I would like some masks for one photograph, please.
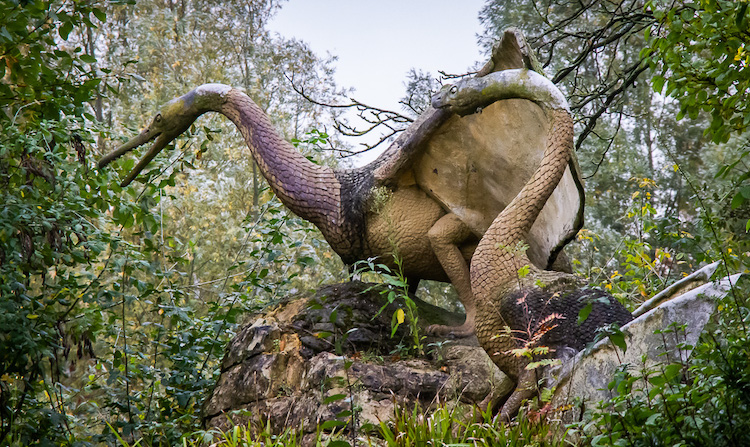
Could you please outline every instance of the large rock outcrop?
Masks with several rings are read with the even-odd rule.
[[[394,414],[394,405],[430,407],[442,403],[465,407],[468,412],[473,406],[510,392],[511,385],[478,345],[475,337],[451,341],[429,338],[424,340],[427,355],[423,357],[400,357],[399,344],[412,342],[404,323],[391,338],[391,320],[396,307],[392,303],[378,314],[385,301],[380,288],[356,281],[322,288],[313,294],[293,297],[241,328],[227,348],[217,385],[204,404],[203,413],[206,426],[224,428],[233,423],[268,421],[277,429],[301,427],[307,433],[314,433],[319,422],[335,420],[340,412],[357,408],[357,424],[385,422]],[[460,323],[463,317],[420,302],[420,325]],[[326,401],[337,394],[347,397]]]
[[[650,370],[670,363],[687,361],[704,328],[716,310],[716,300],[726,295],[733,284],[740,280],[740,273],[716,282],[710,282],[683,293],[651,310],[646,312],[621,328],[627,348],[624,352],[608,339],[602,340],[587,351],[583,351],[549,375],[553,377],[551,385],[557,386],[551,407],[567,409],[558,416],[565,423],[581,420],[583,408],[593,408],[597,402],[610,399],[615,391],[609,389],[608,385],[619,368],[625,367],[637,377],[641,371]],[[715,264],[709,267],[717,268]]]
[[[279,432],[287,427],[300,428],[311,437],[320,422],[336,420],[341,411],[356,409],[358,425],[378,423],[392,418],[395,406],[411,407],[417,404],[426,409],[439,404],[447,404],[469,413],[475,404],[499,403],[512,391],[513,385],[478,345],[475,337],[447,341],[437,338],[424,339],[427,355],[423,357],[401,357],[399,345],[412,342],[404,323],[391,338],[391,319],[397,307],[392,303],[379,312],[385,301],[380,288],[356,281],[322,288],[315,292],[293,297],[261,315],[256,316],[238,331],[225,352],[220,379],[204,404],[203,413],[206,426],[226,429],[230,424],[266,421]],[[695,287],[701,279],[680,281],[668,290],[676,296],[623,327],[628,348],[624,353],[607,340],[601,341],[587,352],[582,352],[553,371],[548,371],[549,383],[556,386],[551,407],[566,411],[553,413],[555,419],[571,422],[581,418],[581,407],[568,405],[577,402],[589,407],[612,396],[607,387],[617,369],[627,362],[634,368],[653,366],[661,362],[678,359],[686,360],[690,353],[684,346],[695,344],[704,326],[716,309],[715,299],[726,294],[730,281],[737,282],[739,274],[715,283],[709,283],[685,292],[685,287]],[[420,327],[431,324],[458,324],[463,317],[420,302]],[[674,324],[687,326],[677,334],[654,333],[667,330]],[[712,275],[703,270],[702,278]]]

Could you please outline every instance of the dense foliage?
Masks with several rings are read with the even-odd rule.
[[[133,160],[124,162],[117,171],[96,169],[95,160],[116,145],[109,130],[145,122],[144,112],[202,82],[218,81],[247,87],[311,157],[328,158],[318,150],[329,138],[321,132],[309,136],[314,108],[292,95],[283,74],[306,68],[296,79],[324,92],[332,91],[329,66],[300,43],[272,38],[263,26],[278,5],[274,2],[182,2],[179,7],[170,2],[5,2],[0,9],[1,99],[0,183],[2,187],[0,225],[0,445],[81,445],[142,437],[149,443],[173,444],[197,426],[202,396],[215,379],[216,362],[240,315],[283,296],[290,290],[346,274],[310,225],[289,214],[264,187],[246,156],[216,147],[243,147],[234,134],[211,123],[190,132],[203,140],[198,149],[183,144],[179,159],[161,158],[140,184],[126,189],[118,187],[119,173],[132,167]],[[305,268],[315,262],[334,267],[315,271]],[[196,52],[207,57],[183,68]],[[184,175],[197,165],[203,168],[196,177]]]
[[[69,364],[67,360],[88,355],[103,322],[103,316],[89,307],[89,303],[112,303],[114,296],[100,296],[94,264],[104,252],[118,243],[117,236],[99,228],[100,220],[111,206],[118,206],[119,198],[100,195],[99,190],[107,191],[112,179],[93,170],[93,162],[86,148],[93,139],[88,103],[96,99],[102,74],[95,69],[96,60],[87,49],[67,41],[73,31],[93,27],[106,18],[94,1],[69,3],[36,2],[22,5],[3,2],[1,19],[0,52],[2,56],[0,92],[0,181],[2,189],[0,215],[0,414],[0,442],[30,443],[34,440],[51,440],[63,435],[69,403],[63,396],[63,384],[56,380]]]
[[[657,1],[652,7],[653,16],[658,25],[649,33],[649,47],[642,52],[644,56],[652,55],[648,62],[659,72],[652,79],[654,90],[672,96],[680,103],[680,111],[677,116],[678,120],[685,116],[695,119],[703,112],[710,115],[711,123],[706,132],[716,143],[726,142],[733,132],[743,133],[750,125],[750,112],[748,108],[750,85],[750,49],[746,48],[750,37],[750,19],[748,13],[748,2],[720,0],[706,0],[699,2],[686,2],[671,8],[662,9]]]

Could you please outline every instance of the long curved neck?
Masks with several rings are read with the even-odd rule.
[[[316,225],[334,248],[346,248],[347,240],[342,240],[341,229],[341,186],[332,168],[312,163],[293,146],[279,135],[263,110],[250,98],[239,90],[231,89],[227,91],[214,92],[208,87],[198,93],[205,97],[196,100],[203,103],[201,107],[223,114],[233,122],[241,133],[257,165],[271,188],[285,206],[300,217]]]
[[[506,208],[497,216],[481,240],[474,254],[471,269],[471,279],[473,292],[479,301],[487,299],[494,300],[499,292],[517,282],[519,277],[518,270],[525,265],[533,267],[523,251],[518,248],[519,243],[524,242],[535,220],[562,177],[572,151],[573,125],[569,111],[562,109],[547,109],[547,115],[550,120],[550,129],[548,133],[547,146],[540,166],[532,177]]]

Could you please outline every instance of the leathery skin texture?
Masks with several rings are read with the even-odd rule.
[[[470,279],[477,308],[476,319],[476,334],[480,344],[502,371],[517,381],[517,387],[504,404],[501,411],[501,419],[508,420],[517,413],[523,400],[533,396],[538,384],[537,369],[525,369],[530,360],[511,351],[520,347],[530,348],[544,346],[550,348],[549,356],[580,348],[593,339],[595,328],[611,323],[624,323],[632,319],[628,311],[616,300],[589,289],[578,290],[581,281],[573,275],[540,270],[530,263],[523,246],[533,223],[562,176],[572,150],[573,132],[572,118],[567,108],[545,109],[550,121],[550,127],[545,154],[537,171],[512,201],[493,222],[479,243],[471,262]],[[588,321],[579,326],[577,322],[579,312],[587,303],[588,297],[596,298]],[[600,300],[609,302],[603,305]]]
[[[558,358],[563,361],[571,358],[595,339],[598,328],[614,323],[621,326],[633,319],[629,311],[613,297],[602,290],[583,287],[577,288],[577,281],[571,275],[556,292],[554,288],[525,287],[510,293],[496,303],[483,303],[480,307],[476,330],[478,338],[484,340],[481,344],[496,365],[517,383],[516,389],[507,399],[501,410],[501,417],[507,421],[519,410],[522,401],[534,397],[542,373],[542,368],[527,370],[527,366],[532,360],[525,356],[512,354],[512,349],[524,349],[528,352],[536,348],[549,348],[533,356],[533,361]],[[579,314],[587,305],[592,305],[590,314],[582,323],[578,323]],[[494,319],[485,317],[494,314]]]

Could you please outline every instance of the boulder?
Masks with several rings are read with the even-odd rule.
[[[321,422],[334,421],[341,412],[355,409],[357,425],[376,424],[392,417],[395,405],[428,409],[440,403],[447,403],[470,411],[475,403],[487,402],[510,392],[513,385],[478,345],[475,337],[448,341],[429,338],[424,339],[426,356],[404,356],[399,345],[412,342],[405,322],[391,338],[391,320],[398,306],[392,303],[379,312],[386,302],[380,287],[355,281],[321,288],[317,292],[290,298],[241,327],[226,349],[218,382],[204,403],[203,416],[206,426],[226,429],[231,423],[268,422],[278,433],[287,427],[300,428],[306,433],[313,433]],[[460,324],[464,317],[417,300],[422,331],[430,324]]]
[[[624,367],[632,374],[637,376],[642,371],[678,361],[686,362],[704,327],[716,310],[716,300],[728,293],[731,284],[738,282],[741,273],[715,282],[710,282],[686,292],[641,315],[621,328],[625,338],[627,348],[624,352],[607,339],[600,341],[590,349],[581,352],[555,370],[547,372],[551,378],[548,383],[555,387],[551,408],[564,409],[559,415],[562,422],[567,423],[581,420],[583,408],[592,408],[597,402],[611,399],[613,391],[608,389],[608,384],[612,381],[617,370]]]
[[[423,342],[427,353],[423,356],[404,355],[403,346],[412,342],[405,322],[391,338],[391,323],[397,304],[387,304],[381,286],[356,282],[323,287],[317,291],[293,297],[257,316],[241,327],[226,349],[219,380],[202,407],[205,426],[226,429],[232,424],[267,423],[277,432],[290,428],[301,428],[310,440],[320,423],[338,420],[352,424],[345,412],[355,410],[355,425],[378,424],[393,417],[395,407],[411,408],[417,405],[428,411],[441,403],[457,409],[457,413],[470,414],[475,405],[499,404],[516,386],[490,360],[474,337],[452,340],[425,338]],[[711,276],[707,270],[687,278],[671,288],[678,296],[641,315],[622,328],[627,345],[625,353],[607,340],[603,340],[554,369],[547,371],[548,383],[555,389],[551,407],[559,410],[553,417],[566,423],[581,420],[582,409],[612,397],[607,386],[619,368],[628,367],[632,373],[676,360],[686,360],[716,308],[716,297],[726,295],[730,283],[738,280],[740,274],[685,291],[699,283],[699,276]],[[421,334],[429,324],[460,324],[464,317],[414,299],[418,303]]]

